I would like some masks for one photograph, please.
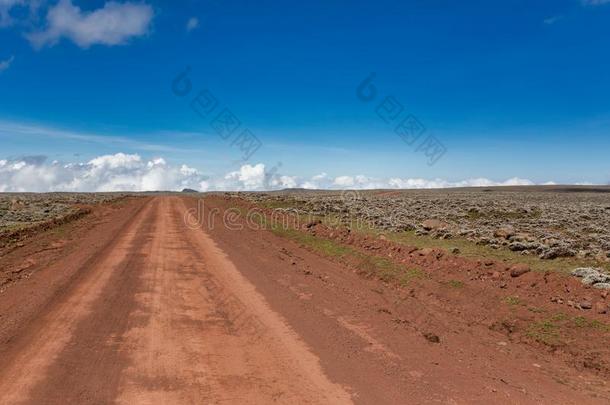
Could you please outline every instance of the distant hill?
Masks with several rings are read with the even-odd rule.
[[[198,191],[196,190],[191,189],[187,188],[186,188],[181,191],[183,193],[198,193]]]

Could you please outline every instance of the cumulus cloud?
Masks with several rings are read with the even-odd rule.
[[[252,166],[248,164],[242,166],[239,171],[234,171],[226,175],[225,178],[229,184],[241,183],[246,189],[259,189],[263,187],[265,183],[265,165],[261,163]]]
[[[177,167],[168,165],[164,159],[158,158],[146,161],[136,154],[116,153],[118,154],[100,156],[84,163],[70,163],[64,164],[56,161],[50,162],[40,157],[33,158],[29,157],[10,160],[0,160],[0,192],[7,192],[12,191],[19,192],[32,191],[36,192],[57,191],[146,191],[165,190],[172,191],[187,188],[198,188],[199,183],[205,178],[195,169],[184,165]]]
[[[14,56],[12,56],[7,59],[8,60],[0,61],[0,72],[2,72],[8,69],[11,65],[14,60]]]
[[[350,187],[354,185],[354,178],[350,176],[339,176],[334,179],[333,184],[340,187]]]
[[[97,157],[86,162],[72,163],[48,162],[45,156],[31,156],[14,159],[0,160],[0,192],[9,192],[84,191],[88,192],[117,191],[177,191],[187,188],[203,191],[257,191],[290,188],[325,189],[418,189],[464,187],[479,187],[521,185],[534,185],[532,181],[515,177],[501,181],[494,181],[484,178],[476,178],[459,181],[447,181],[442,179],[398,178],[378,179],[362,175],[330,177],[325,173],[306,178],[278,173],[274,170],[268,170],[263,163],[242,165],[240,169],[210,178],[204,175],[196,169],[185,165],[170,165],[162,156],[147,160],[136,154],[117,153]],[[555,184],[550,182],[542,184]]]
[[[199,27],[199,22],[198,18],[194,17],[191,17],[187,22],[186,26],[186,30],[189,32]]]
[[[44,30],[28,34],[27,37],[34,47],[39,48],[47,45],[51,46],[57,43],[63,37],[68,38],[82,48],[87,48],[96,44],[100,44],[109,46],[126,44],[130,38],[146,35],[153,16],[153,10],[151,6],[144,4],[127,2],[119,3],[112,1],[107,2],[102,8],[88,12],[84,12],[78,7],[72,4],[72,0],[60,0],[57,4],[49,9],[47,15],[47,25]]]

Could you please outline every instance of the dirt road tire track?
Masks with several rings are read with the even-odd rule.
[[[7,354],[10,361],[0,370],[0,403],[130,403],[350,403],[350,395],[341,387],[329,381],[320,369],[316,358],[276,313],[270,311],[263,298],[245,280],[201,229],[186,228],[183,222],[184,207],[178,198],[155,198],[118,234],[112,250],[91,264],[85,276],[78,279],[63,299],[35,321],[36,326],[29,329],[33,334],[17,336],[18,341],[28,343],[15,345],[16,352]],[[243,322],[252,318],[259,327],[252,329],[252,322]],[[210,290],[211,280],[216,287]]]

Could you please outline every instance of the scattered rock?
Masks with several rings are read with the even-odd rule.
[[[493,234],[494,236],[499,238],[508,239],[515,235],[516,233],[514,227],[510,225],[505,225],[495,230]]]
[[[451,253],[453,254],[457,254],[461,253],[460,249],[456,247],[454,247],[451,249]]]
[[[437,219],[426,219],[421,225],[424,230],[429,231],[434,230],[447,229],[449,226],[449,224],[445,222],[441,221]]]
[[[435,334],[428,332],[424,333],[423,334],[423,335],[426,339],[427,340],[432,343],[440,343],[440,337]]]
[[[587,310],[592,309],[593,306],[591,302],[586,300],[584,300],[579,303],[579,308]]]
[[[527,251],[529,253],[530,250],[535,250],[539,246],[537,243],[533,242],[513,242],[508,245],[509,249],[513,251],[519,251],[523,252]]]
[[[527,273],[531,271],[528,265],[522,264],[517,264],[513,266],[512,265],[510,272],[511,277],[515,278]]]
[[[610,289],[610,276],[601,269],[595,268],[588,267],[584,268],[578,268],[572,271],[571,275],[582,278],[582,283],[586,285],[591,285],[597,288],[606,289]]]
[[[306,224],[306,228],[311,228],[317,225],[322,223],[322,221],[320,220],[314,220],[316,221],[312,221]]]
[[[539,255],[539,258],[547,260],[554,259],[560,257],[572,257],[576,255],[575,251],[566,246],[557,246],[559,247],[554,247],[544,251]]]
[[[432,252],[433,254],[433,249],[431,248],[424,248],[420,250],[419,249],[418,254],[421,256],[426,256],[431,254]]]

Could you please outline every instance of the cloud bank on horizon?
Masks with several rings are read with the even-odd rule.
[[[331,177],[324,173],[308,178],[281,174],[267,169],[264,163],[242,165],[239,170],[231,171],[218,177],[208,177],[196,169],[183,164],[175,166],[169,164],[162,157],[146,160],[137,154],[116,153],[97,157],[86,162],[74,163],[63,163],[55,160],[49,162],[45,156],[31,156],[14,159],[0,159],[0,192],[94,192],[179,191],[186,188],[202,191],[258,191],[291,188],[320,189],[414,189],[464,187],[479,187],[521,185],[535,185],[529,179],[513,178],[503,181],[495,181],[484,178],[477,178],[454,182],[440,179],[406,178],[395,177],[384,179],[371,178],[363,175]]]

